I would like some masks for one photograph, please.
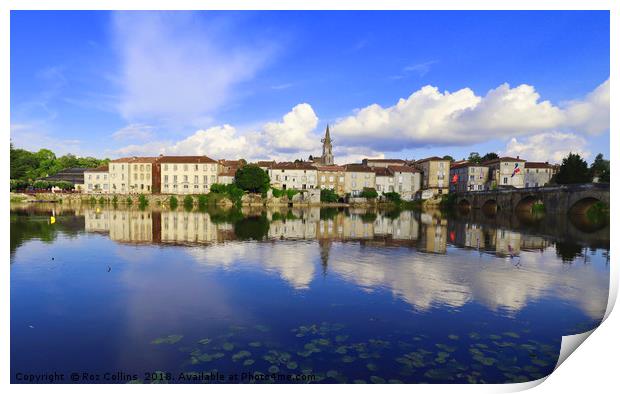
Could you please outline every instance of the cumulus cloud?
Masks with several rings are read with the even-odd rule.
[[[281,122],[269,122],[264,127],[264,135],[268,145],[274,148],[274,150],[284,152],[294,152],[306,150],[317,149],[320,147],[320,142],[312,132],[316,127],[318,123],[318,118],[310,105],[306,103],[302,103],[297,105],[283,117]]]
[[[513,138],[509,141],[503,154],[510,156],[518,156],[526,158],[531,161],[549,161],[553,163],[559,163],[570,153],[577,153],[586,159],[592,154],[587,148],[587,141],[582,137],[572,133],[556,132],[543,133],[530,136],[520,141],[516,138]]]
[[[487,93],[484,97],[478,96],[468,87],[452,93],[446,91],[441,93],[437,87],[425,86],[405,99],[400,99],[395,105],[385,108],[375,103],[357,111],[353,115],[340,119],[334,126],[334,135],[347,145],[369,145],[379,149],[397,151],[403,148],[437,145],[468,145],[494,138],[514,138],[525,135],[556,130],[595,133],[600,133],[609,129],[609,79],[581,100],[569,102],[562,108],[547,101],[541,101],[539,93],[531,85],[522,85],[512,88],[507,84],[503,84]]]
[[[118,108],[123,117],[131,121],[154,118],[163,121],[197,122],[209,118],[213,112],[229,102],[233,95],[233,89],[240,83],[249,79],[264,65],[273,50],[265,45],[236,44],[225,37],[214,24],[209,25],[191,13],[141,12],[117,12],[113,18],[113,31],[120,59],[119,84],[121,91]]]

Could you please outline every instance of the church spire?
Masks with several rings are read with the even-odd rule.
[[[328,123],[325,133],[325,137],[321,141],[323,144],[323,153],[321,159],[321,163],[325,165],[334,165],[334,160],[332,152],[332,141],[330,135],[329,125]]]

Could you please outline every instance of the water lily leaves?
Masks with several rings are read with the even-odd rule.
[[[549,362],[536,358],[537,359],[533,359],[532,362],[534,364],[541,367],[545,367],[549,365]]]
[[[358,379],[356,379],[352,382],[355,384],[366,384],[366,381],[364,380]]]
[[[345,363],[351,363],[355,361],[355,357],[353,357],[349,355],[345,355],[341,360]]]
[[[487,357],[480,355],[475,355],[473,358],[473,359],[486,366],[492,366],[496,361],[497,360],[491,357]]]
[[[451,353],[455,352],[457,348],[455,347],[444,344],[436,344],[435,346],[440,349],[444,350],[446,352]]]
[[[246,359],[245,361],[244,359],[243,366],[249,366],[254,364],[256,362],[252,359]]]
[[[268,370],[271,373],[278,373],[280,371],[279,367],[275,365],[271,365]]]
[[[513,338],[520,338],[520,335],[518,333],[514,332],[504,332],[503,335],[506,336]]]
[[[368,342],[370,346],[374,347],[383,348],[389,347],[389,342],[383,340],[377,339],[370,339]]]
[[[332,378],[334,378],[338,376],[338,372],[334,370],[330,370],[326,372],[326,376]]]
[[[336,351],[334,352],[341,354],[346,354],[348,349],[347,346],[340,346],[334,350]]]
[[[366,359],[370,358],[370,354],[366,353],[360,353],[359,352],[358,357],[362,359]]]
[[[470,332],[469,334],[469,338],[473,340],[477,340],[481,338],[480,334],[476,332]]]
[[[250,342],[248,345],[251,347],[261,347],[262,345],[262,343],[258,341],[253,341],[255,342]]]
[[[240,360],[244,358],[247,358],[251,356],[251,353],[248,351],[243,350],[238,352],[232,356],[232,361],[235,362]]]
[[[258,324],[260,325],[255,325],[255,328],[259,331],[265,333],[265,332],[269,332],[271,330],[269,326]]]
[[[450,334],[449,336],[448,334],[448,338],[452,340],[458,340],[459,338],[459,336],[454,334]]]
[[[498,335],[493,334],[489,335],[489,338],[492,340],[500,340],[501,338],[501,336],[499,335]]]
[[[384,378],[374,375],[370,377],[370,381],[375,384],[383,384],[386,382]]]
[[[444,364],[449,356],[449,353],[445,352],[438,352],[437,356],[435,359],[436,362]]]
[[[180,341],[183,337],[183,335],[168,335],[170,336],[155,339],[150,343],[155,344],[174,344]]]
[[[404,383],[400,380],[396,379],[389,379],[388,382],[390,384],[402,384]]]
[[[331,343],[330,342],[329,340],[324,338],[319,338],[321,339],[317,339],[316,342],[317,343],[322,346],[327,346]]]
[[[212,339],[208,338],[205,338],[198,341],[198,343],[202,345],[207,345],[212,342]]]
[[[338,342],[342,342],[346,341],[349,337],[348,335],[338,335],[335,337],[335,341]]]
[[[224,344],[223,342],[222,348],[227,351],[230,351],[234,349],[234,344],[230,342],[225,342]]]
[[[371,363],[367,363],[366,366],[366,367],[369,371],[373,371],[373,372],[377,370],[378,368],[376,364]]]
[[[289,361],[286,365],[287,368],[293,370],[291,369],[296,369],[298,366],[298,364],[294,361]]]

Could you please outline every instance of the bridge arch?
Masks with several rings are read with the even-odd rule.
[[[499,206],[497,202],[498,201],[493,198],[489,198],[491,199],[488,199],[482,204],[481,209],[485,215],[495,215],[499,209]]]
[[[543,203],[543,199],[539,196],[533,194],[529,194],[522,197],[516,205],[514,209],[516,212],[531,213],[533,208],[534,204],[539,203]]]
[[[594,197],[588,196],[590,197],[585,197],[573,203],[568,212],[572,215],[585,215],[590,208],[595,204],[602,201],[599,199]]]

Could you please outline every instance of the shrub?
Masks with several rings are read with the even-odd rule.
[[[20,190],[28,188],[30,186],[29,182],[23,180],[15,179],[11,179],[10,182],[10,190],[12,191],[16,190]]]
[[[145,207],[149,205],[149,200],[142,194],[140,194],[138,199],[140,207]]]
[[[131,197],[127,197],[126,201],[127,205],[131,206],[133,203],[133,201]]]
[[[256,165],[247,165],[240,168],[236,171],[234,184],[242,190],[254,193],[266,193],[270,186],[270,181],[269,176],[266,172]]]
[[[100,196],[99,200],[98,201],[100,205],[103,205],[105,202],[105,200],[103,196]]]
[[[58,181],[60,182],[54,182],[53,185],[59,188],[64,191],[73,189],[73,184],[70,182],[62,181]]]
[[[320,196],[320,201],[323,202],[333,203],[338,201],[338,196],[333,190],[329,189],[321,189]]]
[[[33,182],[33,187],[36,189],[49,189],[51,186],[50,182],[41,180],[40,180]]]
[[[193,207],[193,199],[191,195],[186,195],[184,198],[183,203],[184,207],[188,209],[194,208]]]
[[[375,199],[379,196],[378,195],[377,191],[373,188],[369,188],[365,187],[362,191],[360,195],[360,197],[366,198],[369,199]]]
[[[401,198],[400,194],[396,192],[386,192],[382,194],[384,195],[384,197],[389,201],[398,204],[402,201]]]
[[[97,201],[95,197],[93,196],[91,196],[89,200],[90,204],[94,204],[92,205],[96,204]]]
[[[213,184],[210,189],[212,193],[220,194],[224,195],[228,198],[235,204],[237,205],[241,203],[241,198],[245,192],[234,184],[226,184],[228,185],[220,184]]]
[[[198,204],[199,208],[203,208],[207,206],[209,200],[208,196],[203,194],[198,196]]]
[[[112,199],[112,202],[115,206],[118,202],[118,199],[116,195],[114,195]]]
[[[175,196],[171,196],[169,202],[171,210],[172,209],[176,209],[178,205],[178,200]]]

